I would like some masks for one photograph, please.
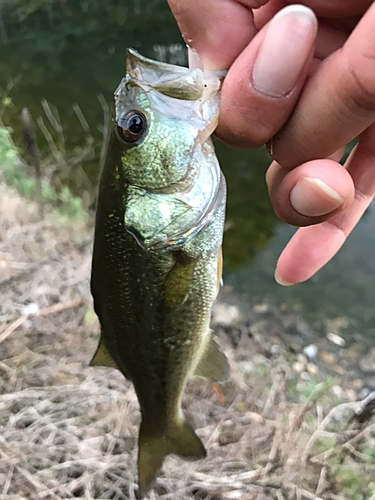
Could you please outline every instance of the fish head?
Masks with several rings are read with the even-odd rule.
[[[147,59],[129,48],[127,55],[127,73],[115,93],[115,100],[113,125],[120,154],[120,163],[117,168],[119,181],[126,192],[124,199],[126,228],[135,236],[140,244],[147,247],[169,241],[181,234],[189,233],[198,227],[217,193],[220,182],[220,171],[210,138],[218,123],[219,91],[223,76],[222,72],[206,72],[198,69],[194,70]]]

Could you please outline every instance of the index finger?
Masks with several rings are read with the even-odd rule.
[[[204,69],[228,69],[233,62],[249,43],[256,33],[252,10],[264,4],[269,0],[193,0],[167,0],[188,46],[198,52]]]
[[[375,3],[373,3],[346,42],[342,49],[338,50],[326,59],[306,84],[299,101],[290,119],[274,138],[272,145],[272,157],[286,169],[291,169],[300,164],[310,160],[327,157],[356,137],[371,125],[375,120]]]

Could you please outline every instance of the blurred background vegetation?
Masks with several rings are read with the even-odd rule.
[[[58,192],[67,194],[67,190],[82,201],[76,207],[93,213],[101,147],[112,94],[124,74],[126,46],[133,47],[146,56],[178,64],[186,64],[186,50],[178,29],[165,0],[4,0],[0,0],[0,118],[12,131],[12,138],[22,152],[22,134],[21,109],[28,107],[33,118],[41,157],[44,180]],[[286,289],[274,283],[273,273],[277,257],[294,230],[277,219],[268,198],[264,177],[270,158],[264,148],[252,151],[231,149],[214,140],[228,184],[227,228],[224,241],[225,283],[243,295],[250,305],[266,300],[300,312],[319,329],[319,323],[329,318],[346,317],[347,328],[341,333],[349,339],[359,336],[371,344],[375,339],[375,286],[375,262],[374,258],[375,220],[371,209],[345,247],[324,270],[307,283]]]

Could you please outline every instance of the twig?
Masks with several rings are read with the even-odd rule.
[[[33,486],[37,490],[38,494],[44,492],[42,491],[47,489],[45,485],[44,485],[36,479],[36,477],[31,474],[26,470],[18,466],[16,468],[20,474],[21,473]],[[58,496],[51,492],[50,493],[53,499],[59,500]]]
[[[42,174],[40,160],[40,156],[37,145],[34,129],[32,122],[31,116],[29,112],[28,108],[23,108],[21,113],[23,124],[23,137],[25,148],[25,150],[30,162],[34,169],[36,178],[37,190],[37,194],[39,205],[39,209],[40,215],[42,220],[44,220],[43,197],[42,190]]]
[[[208,485],[211,487],[218,486],[225,486],[233,488],[237,484],[241,485],[246,484],[250,484],[260,477],[264,471],[264,467],[263,469],[255,470],[243,473],[237,474],[227,477],[220,477],[207,475],[203,473],[195,472],[193,478],[201,484]]]
[[[371,418],[375,411],[375,391],[373,391],[362,401],[360,402],[360,406],[356,411],[356,415],[352,418],[357,420],[358,422],[362,424]]]
[[[73,110],[75,113],[83,129],[86,133],[89,133],[90,132],[90,128],[84,115],[80,107],[77,103],[74,103],[72,106]]]
[[[80,297],[69,301],[57,303],[47,308],[41,310],[39,314],[35,315],[38,316],[46,316],[50,314],[52,314],[63,311],[64,310],[77,307],[86,303],[86,299]]]
[[[33,317],[43,317],[52,314],[60,312],[64,310],[77,307],[86,303],[86,299],[81,297],[72,300],[55,304],[47,308],[43,309],[38,313],[34,315],[22,315],[3,332],[0,336],[0,343],[4,341],[10,334],[25,322],[28,318]]]
[[[364,429],[353,437],[344,443],[343,442],[342,447],[347,447],[345,446],[351,445],[360,439],[366,434],[371,431],[375,429],[375,423],[372,424]]]
[[[104,124],[102,132],[103,133],[101,153],[100,154],[100,164],[102,165],[104,159],[108,137],[109,126],[110,122],[110,109],[107,102],[102,94],[99,94],[97,97],[102,107],[104,120]]]
[[[41,116],[37,118],[37,122],[50,148],[52,154],[56,162],[58,162],[58,163],[62,161],[66,166],[68,164],[67,163],[63,156],[60,152],[53,139],[51,134],[46,126],[42,117]]]
[[[374,423],[356,434],[354,436],[343,443],[338,447],[333,447],[326,451],[314,456],[309,459],[314,463],[321,463],[325,461],[329,456],[336,452],[340,452],[344,449],[348,450],[353,454],[359,457],[359,456],[363,455],[353,447],[353,443],[359,440],[369,432],[375,429],[375,423]],[[306,446],[305,451],[302,457],[303,459],[307,460],[308,453],[308,446],[310,450],[315,441],[319,436],[316,434],[319,430],[316,430]],[[326,431],[320,431],[320,436]],[[326,433],[331,435],[335,433]],[[312,440],[315,434],[315,437],[313,441]],[[363,402],[357,402],[358,404]],[[305,456],[307,450],[307,455]]]
[[[280,436],[281,432],[279,429],[276,429],[274,436],[266,467],[264,469],[264,474],[267,474],[272,471],[273,468],[278,454],[280,442],[281,442]]]
[[[323,466],[321,470],[319,479],[315,494],[317,496],[321,494],[324,490],[326,485],[326,478],[327,470],[326,466]]]
[[[212,384],[212,388],[216,394],[217,396],[217,400],[220,405],[224,405],[226,401],[225,397],[218,383],[214,382]]]
[[[27,320],[27,316],[21,316],[3,332],[0,336],[0,343],[4,341],[10,334],[20,326]]]
[[[307,443],[301,457],[301,462],[304,466],[306,464],[309,454],[316,440],[323,435],[327,435],[324,429],[328,426],[336,415],[339,414],[348,409],[355,413],[357,412],[358,408],[361,408],[361,402],[353,402],[349,403],[344,403],[337,406],[332,409],[314,432]],[[329,433],[330,435],[335,434],[333,433]]]
[[[236,397],[220,420],[216,425],[214,430],[205,444],[207,448],[211,443],[216,441],[219,435],[221,426],[224,421],[230,412],[237,404],[240,398],[240,395],[237,395]]]
[[[306,414],[316,403],[314,397],[316,397],[316,393],[321,389],[325,387],[323,383],[318,383],[312,390],[306,402],[296,416],[293,423],[292,431],[296,430],[301,428],[304,418]]]
[[[3,490],[3,493],[2,493],[4,496],[7,495],[11,482],[12,477],[14,472],[14,467],[13,464],[10,468],[8,473],[7,476]]]
[[[343,446],[356,457],[360,459],[362,462],[369,463],[373,464],[374,463],[370,456],[362,453],[355,449],[353,445],[348,442]]]
[[[286,483],[286,487],[295,491],[297,495],[308,500],[324,500],[324,499],[314,493],[310,492],[291,483]]]
[[[274,404],[274,401],[280,384],[282,380],[282,376],[279,374],[277,374],[274,380],[267,399],[263,409],[262,415],[264,415],[268,413],[270,409]]]
[[[61,123],[54,115],[50,106],[47,100],[44,98],[41,102],[44,111],[49,121],[57,133],[62,134],[63,130]]]

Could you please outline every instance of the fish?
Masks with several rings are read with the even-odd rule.
[[[210,136],[218,124],[219,94],[223,77],[223,72],[186,68],[149,59],[128,48],[125,76],[115,92],[112,115],[103,157],[97,200],[91,282],[95,311],[100,321],[101,333],[99,344],[91,362],[91,366],[108,366],[116,368],[133,384],[140,405],[141,417],[138,446],[138,476],[139,490],[142,495],[148,492],[167,454],[175,454],[188,459],[200,459],[206,456],[205,446],[184,417],[181,407],[182,394],[189,377],[199,377],[215,382],[227,380],[230,372],[228,361],[209,327],[211,308],[219,289],[222,271],[222,244],[226,199],[226,185]]]

